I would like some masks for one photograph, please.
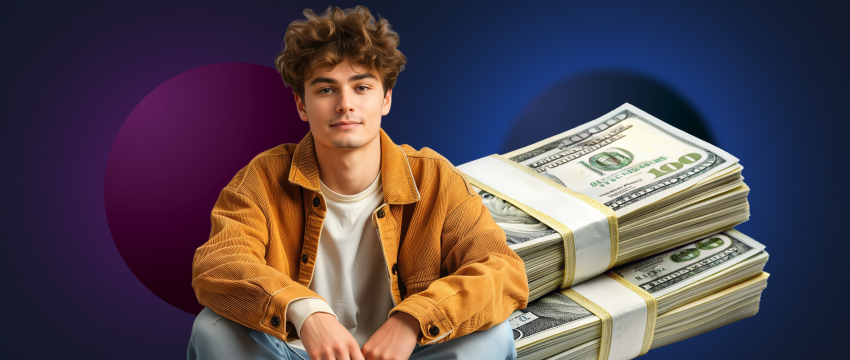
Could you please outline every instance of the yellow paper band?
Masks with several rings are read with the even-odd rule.
[[[609,268],[613,267],[618,257],[619,243],[618,226],[617,217],[614,210],[608,207],[588,196],[571,190],[547,177],[540,174],[527,167],[508,159],[503,156],[496,154],[489,156],[498,159],[548,184],[554,188],[573,197],[582,201],[596,209],[605,215],[608,221],[611,241],[610,247],[611,251]]]
[[[588,196],[572,191],[552,180],[535,172],[528,168],[507,159],[500,155],[495,154],[488,156],[501,163],[506,164],[523,172],[566,195],[570,198],[589,206],[604,216],[607,223],[608,253],[608,264],[601,263],[599,269],[586,268],[582,267],[582,272],[577,269],[579,263],[576,258],[577,251],[576,246],[575,234],[567,225],[551,216],[524,203],[496,189],[467,173],[465,175],[472,185],[484,190],[524,211],[531,216],[558,232],[562,239],[564,247],[565,264],[564,273],[561,285],[562,289],[572,286],[575,281],[585,281],[588,275],[592,276],[606,269],[612,268],[617,261],[619,248],[619,241],[617,218],[614,211]],[[577,279],[580,273],[581,280]],[[483,158],[476,161],[480,161],[487,158]]]
[[[598,360],[619,359],[631,358],[644,355],[649,351],[654,337],[657,315],[657,302],[655,298],[643,289],[629,282],[618,274],[609,271],[605,275],[600,275],[569,289],[561,290],[563,294],[588,310],[599,318],[602,325]],[[643,326],[643,308],[632,305],[644,303],[646,312],[645,326]]]
[[[572,232],[568,227],[547,215],[502,193],[475,179],[470,176],[466,175],[471,184],[503,200],[524,211],[530,215],[558,232],[563,239],[565,252],[565,273],[561,288],[566,288],[572,285],[575,273],[575,251],[574,240]]]
[[[650,349],[653,340],[657,317],[657,308],[658,310],[657,300],[650,294],[642,288],[633,284],[618,274],[612,271],[608,271],[606,275],[640,296],[645,300],[647,308],[647,317],[646,328],[644,336],[644,341],[639,356],[646,354]]]
[[[604,309],[577,292],[571,289],[565,289],[560,292],[591,312],[601,320],[602,328],[598,360],[607,360],[609,356],[613,324],[612,316]]]

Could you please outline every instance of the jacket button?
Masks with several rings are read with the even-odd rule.
[[[306,254],[302,254],[301,261],[306,264],[308,261],[308,255]]]
[[[383,210],[379,210],[377,214],[378,218],[384,218],[385,214],[384,210],[382,209]]]
[[[396,275],[398,270],[398,266],[397,263],[395,264],[393,264],[392,269],[392,274],[395,275]]]
[[[437,326],[432,325],[429,330],[429,334],[432,336],[436,336],[439,334],[439,330]]]
[[[280,322],[280,318],[277,316],[273,316],[271,320],[271,324],[276,327],[279,326]]]
[[[314,207],[318,207],[320,203],[320,199],[317,197],[315,197],[312,202],[312,203]]]

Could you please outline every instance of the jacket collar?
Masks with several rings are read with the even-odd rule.
[[[407,157],[402,149],[391,140],[384,130],[380,128],[381,156],[381,168],[382,182],[385,202],[389,204],[407,204],[419,201],[420,197]],[[306,135],[296,147],[292,156],[292,161],[288,179],[290,183],[318,192],[320,187],[319,171],[312,132],[308,131]]]

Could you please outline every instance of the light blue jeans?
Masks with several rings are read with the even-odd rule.
[[[248,328],[216,314],[208,306],[195,319],[188,347],[188,360],[244,359],[291,360],[310,359],[304,351],[290,346],[284,342],[263,332]],[[420,360],[471,359],[499,360],[506,359],[511,360],[516,359],[517,353],[514,344],[512,331],[508,320],[487,330],[476,332],[438,344],[421,346],[417,344],[409,359]]]

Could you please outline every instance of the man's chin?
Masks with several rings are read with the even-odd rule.
[[[332,146],[337,149],[354,149],[362,147],[363,143],[347,142],[336,142],[332,143]]]
[[[354,137],[343,137],[345,138],[332,139],[330,143],[333,148],[340,149],[354,149],[362,147],[366,142],[361,139]]]
[[[365,129],[357,129],[360,131],[350,131],[342,133],[325,132],[318,136],[315,132],[314,135],[315,139],[328,147],[336,149],[355,149],[360,148],[368,144],[373,140],[377,140],[378,133],[373,135],[366,132]]]

